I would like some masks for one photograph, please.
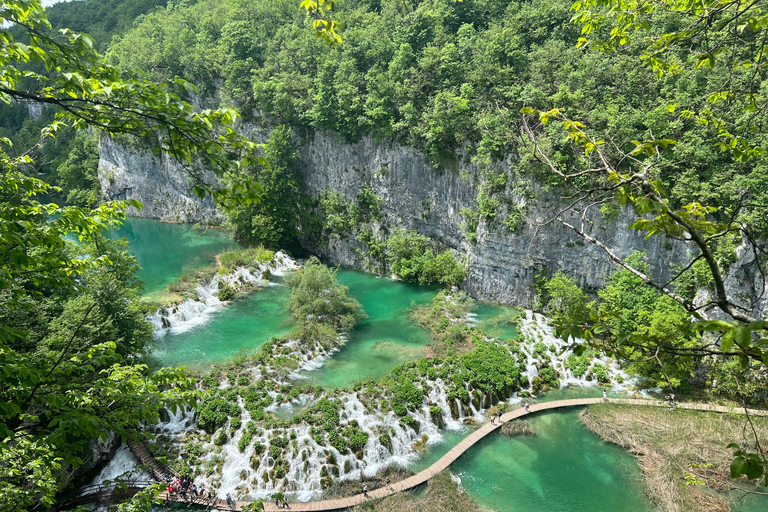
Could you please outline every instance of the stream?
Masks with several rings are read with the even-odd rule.
[[[642,474],[635,459],[623,450],[603,442],[579,423],[577,410],[536,415],[530,421],[538,435],[509,438],[500,434],[490,436],[461,456],[451,468],[468,494],[484,508],[501,511],[573,511],[652,510],[643,489]],[[386,374],[396,365],[422,358],[422,350],[429,342],[429,334],[407,318],[411,304],[425,304],[436,294],[437,288],[422,287],[341,268],[337,278],[362,305],[368,317],[357,324],[344,347],[323,362],[319,368],[303,372],[298,378],[328,388],[345,388],[362,378],[378,378]],[[230,358],[239,350],[257,348],[272,337],[284,336],[290,332],[291,326],[285,307],[290,290],[278,280],[273,284],[221,308],[199,325],[178,333],[169,332],[158,338],[152,357],[161,365],[193,365],[203,368]],[[184,269],[209,263],[215,254],[237,246],[225,231],[212,229],[202,232],[185,225],[166,224],[151,220],[130,218],[117,233],[132,242],[130,248],[142,267],[146,295],[159,295]],[[518,309],[489,304],[480,304],[472,316],[488,333],[501,338],[516,337],[514,320],[520,313]],[[467,435],[469,426],[457,430],[443,430],[441,442],[424,448],[412,466],[414,472],[426,468]],[[601,395],[601,389],[568,387],[539,398],[545,400]],[[757,509],[746,503],[736,510],[746,512]],[[122,454],[117,462],[122,473],[126,456]]]

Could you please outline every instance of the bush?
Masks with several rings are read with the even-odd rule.
[[[293,290],[287,306],[295,320],[304,324],[320,323],[341,331],[350,330],[357,320],[363,315],[361,306],[357,300],[348,296],[348,287],[339,284],[336,278],[336,272],[323,265],[317,258],[311,257],[301,270],[293,274],[289,281]]]
[[[423,285],[435,284],[446,285],[459,285],[464,279],[466,275],[466,269],[458,263],[450,251],[445,251],[436,255],[431,246],[430,239],[411,231],[407,231],[401,228],[394,231],[386,243],[387,260],[393,273],[400,278],[408,282],[417,282]]]
[[[208,396],[202,399],[198,406],[198,425],[209,433],[212,433],[226,422],[229,416],[235,416],[239,417],[241,412],[239,407],[236,403],[232,403],[219,397]]]
[[[575,377],[580,377],[584,375],[587,371],[589,369],[590,361],[586,356],[580,356],[570,355],[564,362],[565,368],[570,369]]]
[[[222,446],[226,443],[228,439],[224,429],[220,429],[218,433],[213,439],[213,441],[214,445],[218,446]]]
[[[223,302],[231,300],[235,295],[235,290],[229,286],[225,284],[220,283],[218,294],[218,299]]]
[[[545,366],[539,370],[539,376],[541,384],[545,385],[551,388],[559,388],[560,383],[555,370],[549,366]]]

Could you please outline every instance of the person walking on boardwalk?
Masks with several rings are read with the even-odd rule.
[[[495,424],[495,420],[496,416],[495,414],[492,414],[490,419],[490,423],[493,425]]]
[[[392,490],[391,483],[391,479],[389,478],[386,479],[386,484],[388,489]]]
[[[231,509],[233,502],[232,497],[230,493],[227,493],[226,496],[226,502],[229,508],[230,507]]]
[[[275,507],[279,509],[280,508],[280,504],[279,499],[278,497],[275,497]]]
[[[367,484],[364,484],[363,487],[363,493],[365,498],[368,498],[368,489]]]
[[[500,409],[499,410],[497,414],[498,424],[500,424],[503,422],[501,421],[502,413]]]
[[[607,402],[607,393],[604,389],[603,392],[603,400]]]
[[[524,405],[524,408],[526,412],[529,412],[529,404],[527,400]]]

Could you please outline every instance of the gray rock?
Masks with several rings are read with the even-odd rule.
[[[532,306],[534,276],[541,271],[562,271],[577,279],[583,289],[596,289],[604,286],[608,275],[617,268],[602,250],[556,222],[547,223],[566,203],[553,191],[534,185],[536,199],[532,201],[516,193],[515,176],[524,172],[511,160],[498,163],[498,171],[508,173],[509,177],[504,195],[521,208],[525,218],[520,228],[512,233],[501,223],[491,224],[480,222],[477,243],[469,242],[462,228],[461,209],[473,207],[483,179],[480,169],[469,163],[460,169],[435,169],[417,150],[367,137],[357,143],[350,144],[331,134],[316,133],[313,137],[297,140],[306,193],[317,196],[327,189],[337,190],[352,201],[362,186],[369,187],[384,200],[382,207],[383,218],[372,226],[375,234],[386,228],[402,227],[430,237],[467,263],[468,273],[462,287],[476,299],[528,307]],[[112,199],[134,198],[144,203],[144,209],[128,214],[171,221],[219,223],[224,219],[209,197],[202,201],[192,194],[188,179],[183,169],[170,159],[127,148],[112,140],[103,137],[100,143],[99,177],[104,195]],[[635,217],[632,211],[623,210],[616,221],[608,222],[596,208],[587,219],[587,230],[622,258],[636,251],[644,251],[655,278],[665,281],[672,276],[674,265],[689,262],[688,246],[679,242],[670,242],[660,237],[644,240],[642,235],[627,229]],[[732,266],[729,276],[729,289],[748,307],[757,306],[759,313],[768,309],[768,294],[760,294],[766,289],[751,253],[742,248],[740,260]],[[343,240],[333,236],[327,244],[320,245],[314,240],[305,240],[307,248],[327,260],[348,267],[366,269],[366,263],[356,251],[366,247],[352,236]],[[498,216],[505,216],[508,207],[502,205]],[[263,133],[253,133],[254,137],[263,141]],[[213,174],[208,172],[206,179],[213,180]]]

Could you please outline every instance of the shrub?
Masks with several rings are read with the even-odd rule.
[[[233,288],[228,285],[221,283],[219,283],[218,299],[223,302],[228,301],[234,298],[236,292]]]
[[[213,439],[213,441],[214,445],[218,446],[222,446],[226,443],[228,439],[224,429],[220,429],[218,433]]]
[[[446,251],[436,254],[431,245],[430,239],[414,232],[401,229],[396,229],[386,243],[387,260],[393,273],[406,282],[417,282],[423,285],[433,284],[450,285],[459,285],[464,279],[466,275],[466,270],[454,257],[450,251]]]
[[[241,411],[239,407],[236,403],[232,403],[219,397],[214,397],[210,396],[202,399],[198,406],[198,425],[209,433],[212,433],[224,424],[229,416],[239,416]]]

